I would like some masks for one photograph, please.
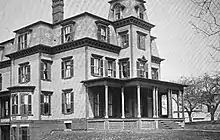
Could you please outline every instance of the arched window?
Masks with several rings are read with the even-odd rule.
[[[137,17],[143,20],[144,20],[144,13],[145,9],[143,5],[139,5],[135,6],[135,8],[137,13]]]
[[[115,15],[115,20],[117,20],[121,19],[121,5],[116,5],[114,9],[114,15],[115,13],[114,17]]]

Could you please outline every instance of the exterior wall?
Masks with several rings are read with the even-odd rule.
[[[24,58],[17,59],[12,62],[12,87],[15,86],[35,86],[34,92],[32,94],[32,116],[28,116],[28,118],[25,117],[24,119],[33,120],[35,120],[39,119],[39,83],[39,54],[33,54],[35,55],[28,56]],[[19,64],[24,63],[26,62],[29,62],[30,68],[30,82],[22,84],[21,85],[18,81],[18,72]],[[11,116],[12,120],[21,120],[23,119],[22,117],[18,115],[19,116]],[[20,97],[19,95],[18,102],[19,104],[20,102]],[[18,112],[20,112],[20,108],[18,106]],[[16,92],[14,93],[18,93],[20,92]]]
[[[5,47],[3,48],[5,49],[0,49],[0,62],[3,61],[9,60],[9,58],[5,56],[8,54],[10,54],[10,53],[15,51],[15,46],[13,40],[8,42],[7,42],[0,45],[1,46]]]

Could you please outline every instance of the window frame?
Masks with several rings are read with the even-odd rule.
[[[73,61],[72,57],[67,57],[69,58],[63,58],[61,64],[61,78],[65,80],[66,79],[72,79],[70,78],[74,77],[74,59]],[[69,70],[69,76],[67,73]],[[67,63],[71,63],[69,64],[67,66]],[[71,66],[68,68],[66,67]]]
[[[41,115],[48,116],[52,115],[51,114],[51,99],[52,93],[46,92],[41,92],[40,105],[41,103]],[[48,97],[48,100],[46,101],[45,102],[45,97]],[[47,112],[45,112],[46,108],[47,107]],[[48,106],[45,105],[47,104]]]
[[[69,25],[64,25],[61,30],[61,32],[62,36],[61,34],[62,40],[61,38],[62,42],[63,43],[71,42],[72,40],[73,26],[72,24],[67,24]],[[69,27],[69,31],[67,34],[66,32]],[[68,37],[68,41],[67,39]]]
[[[19,50],[24,50],[28,48],[28,38],[29,32],[25,32],[18,35],[18,50],[21,51]]]
[[[62,93],[62,114],[67,115],[75,113],[74,112],[74,91],[73,93],[72,89],[66,89],[68,90],[63,90]],[[67,105],[67,94],[70,94],[70,102],[69,100],[70,104]],[[70,105],[70,108],[67,108],[68,105]]]
[[[130,61],[128,60],[121,60],[123,61],[119,61],[119,78],[121,79],[125,79],[130,78]],[[125,76],[125,71],[127,74],[127,76]],[[122,65],[126,64],[125,65],[125,66]]]
[[[30,140],[30,128],[27,126],[23,127],[20,127],[19,130],[19,139],[22,140],[23,140],[23,138],[26,140]],[[23,133],[23,131],[26,131],[26,134]],[[25,129],[27,130],[22,130]]]
[[[159,80],[159,69],[157,68],[151,68],[151,73],[153,81],[154,80]],[[155,70],[157,71],[154,71]]]
[[[18,115],[19,114],[18,111],[18,105],[19,107],[18,98],[19,98],[18,94],[13,94],[11,95],[12,97],[12,115]]]
[[[137,45],[138,49],[142,50],[146,50],[146,38],[147,34],[137,31]]]
[[[52,61],[46,60],[41,60],[41,69],[40,67],[41,71],[41,80],[46,81],[51,81],[51,75],[52,77],[51,72]],[[44,66],[46,66],[46,70],[45,67]]]
[[[128,30],[126,31],[120,32],[119,34],[121,41],[120,40],[121,44],[120,44],[122,48],[123,49],[130,47],[129,46],[129,35]]]
[[[3,90],[3,77],[1,73],[0,74],[0,91]]]
[[[90,63],[91,69],[91,75],[95,77],[102,77],[103,75],[103,57],[101,56],[92,54]]]
[[[115,59],[107,58],[106,56],[105,65],[105,76],[110,77],[116,77],[116,63]]]
[[[146,71],[147,73],[147,68],[146,67],[147,63],[143,61],[137,61],[137,77],[146,78],[147,78]]]
[[[1,114],[0,118],[9,118],[10,116],[10,99],[8,98],[2,98],[1,101]]]
[[[97,39],[100,41],[110,43],[110,28],[108,26],[109,24],[102,21],[96,21],[97,29]],[[103,39],[102,32],[102,28],[105,32],[105,35]]]
[[[32,114],[32,97],[31,93],[20,93],[20,115],[23,116],[31,116]],[[25,96],[27,96],[27,101],[25,104]]]
[[[29,63],[24,63],[26,64],[20,64],[19,68],[18,69],[18,83],[22,84],[30,82],[31,74],[31,68]]]

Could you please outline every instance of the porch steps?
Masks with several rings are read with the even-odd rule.
[[[159,121],[158,127],[160,128],[158,129],[182,129],[181,124],[177,122],[173,121]]]

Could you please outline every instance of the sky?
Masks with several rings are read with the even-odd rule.
[[[149,22],[157,26],[152,29],[151,35],[156,36],[158,40],[156,40],[159,51],[160,57],[165,59],[161,65],[161,70],[162,80],[171,81],[177,81],[182,76],[198,76],[207,73],[212,73],[218,71],[220,68],[220,63],[216,61],[220,59],[219,53],[210,48],[213,40],[208,38],[201,34],[197,33],[190,23],[196,20],[192,17],[197,11],[196,7],[188,0],[146,0],[146,6]],[[52,0],[0,0],[0,42],[10,39],[14,37],[13,31],[20,28],[40,20],[46,21],[51,23],[52,19],[51,12],[52,14],[51,3]],[[80,13],[87,11],[102,17],[107,18],[109,9],[109,5],[108,0],[64,0],[65,5],[64,8],[64,17],[66,18],[71,17]]]

